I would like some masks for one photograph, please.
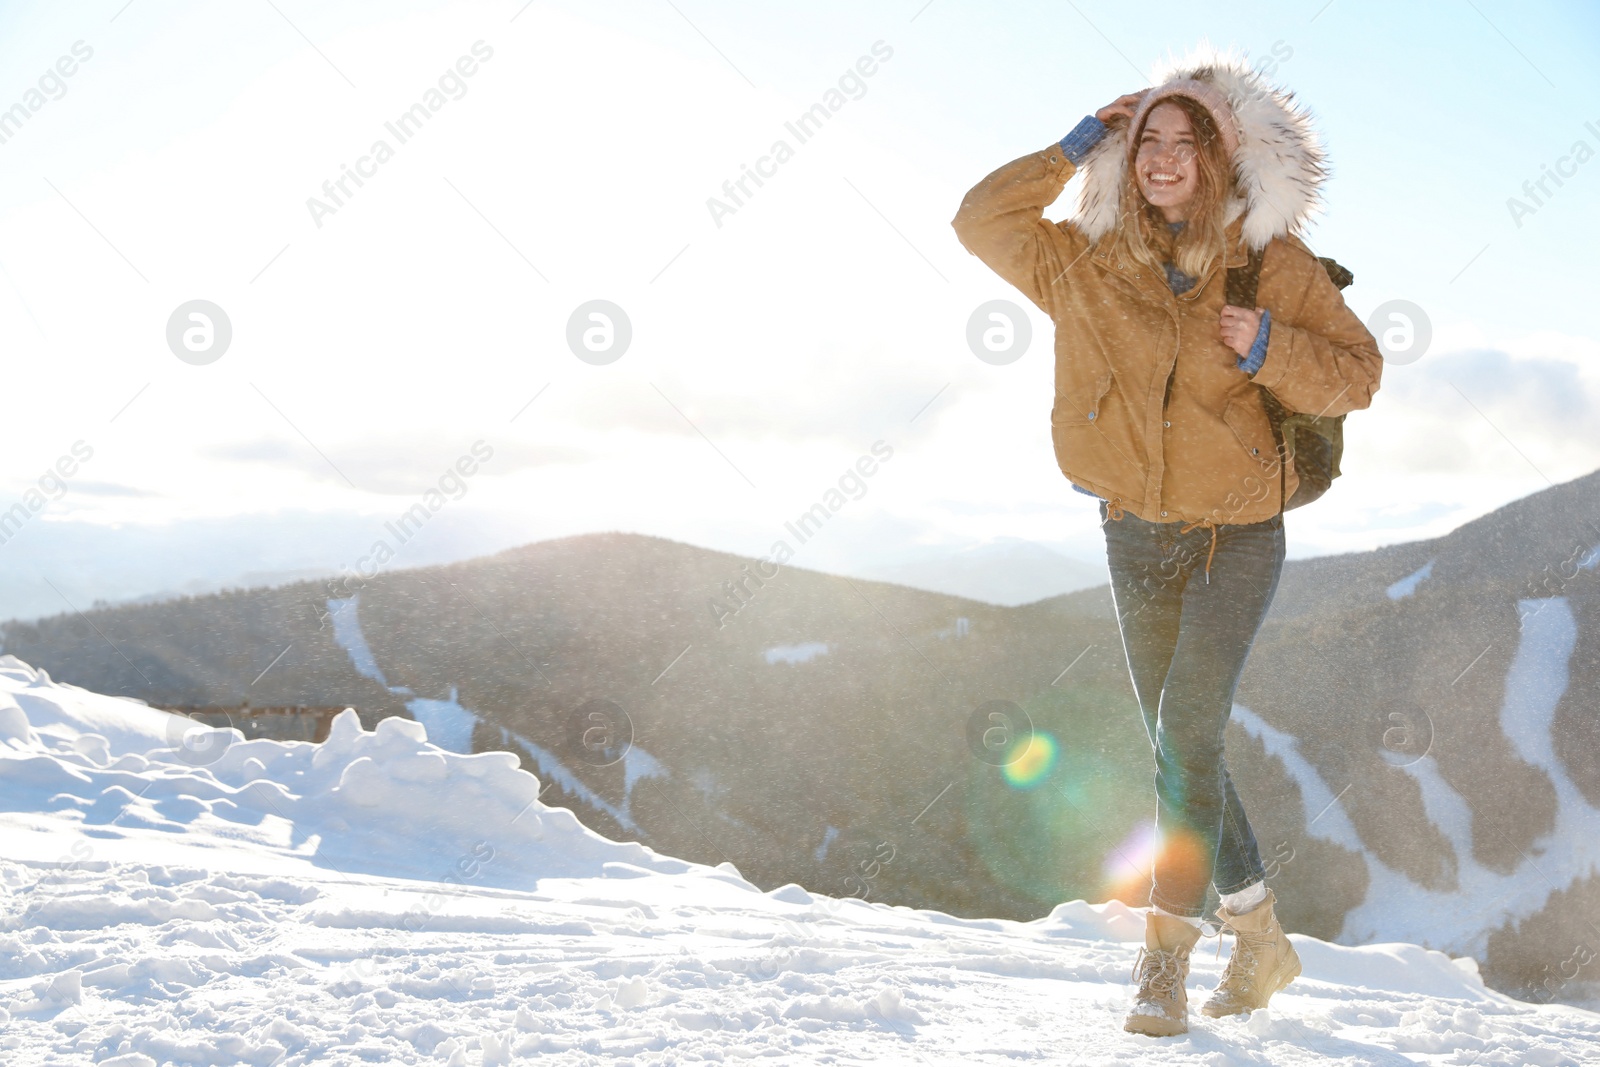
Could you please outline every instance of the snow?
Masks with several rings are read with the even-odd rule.
[[[369,646],[362,630],[359,618],[359,602],[360,596],[359,592],[346,599],[328,599],[326,605],[333,627],[335,640],[347,653],[358,673],[388,688],[388,683]]]
[[[1144,927],[1140,912],[1118,903],[1065,902],[1034,922],[980,919],[814,894],[791,884],[764,894],[726,863],[710,868],[602,837],[539,798],[540,782],[507,753],[460,754],[431,743],[424,723],[390,717],[369,733],[346,711],[323,744],[252,739],[58,683],[7,656],[0,658],[0,1058],[10,1065],[427,1064],[772,1062],[917,1064],[1060,1062],[1088,1064],[1574,1064],[1594,1061],[1600,1016],[1564,1005],[1526,1005],[1484,987],[1472,962],[1403,942],[1340,946],[1293,934],[1305,972],[1264,1011],[1217,1021],[1192,1012],[1190,1034],[1165,1040],[1126,1035],[1120,1024],[1133,999],[1128,972]],[[1191,1003],[1198,1007],[1224,965],[1203,943],[1192,964]],[[658,765],[640,755],[636,777]]]
[[[441,748],[462,754],[471,752],[473,734],[480,717],[459,702],[458,689],[451,685],[449,700],[415,697],[411,688],[391,686],[364,636],[359,619],[359,593],[345,599],[326,602],[334,624],[336,642],[345,650],[357,672],[380,683],[395,694],[410,697],[405,705],[409,713],[424,726],[426,736]],[[625,791],[622,806],[614,805],[592,790],[553,753],[520,734],[500,727],[501,744],[515,744],[524,750],[543,774],[570,795],[615,819],[624,828],[637,833],[638,827],[631,814],[634,784],[643,779],[668,776],[669,770],[646,752],[631,743],[624,754]]]
[[[1394,583],[1387,588],[1387,594],[1390,600],[1399,600],[1412,595],[1418,585],[1431,575],[1435,560],[1430,560],[1423,567]]]
[[[1401,769],[1416,780],[1425,811],[1430,821],[1452,845],[1459,866],[1469,868],[1476,866],[1472,850],[1472,811],[1466,800],[1443,777],[1432,755],[1423,755],[1412,762],[1401,764]]]
[[[406,702],[406,707],[416,720],[424,725],[428,736],[435,744],[452,752],[467,753],[472,751],[472,736],[478,717],[459,703],[457,687],[451,686],[449,700],[418,698]]]
[[[628,812],[602,797],[588,786],[553,753],[520,734],[501,727],[502,744],[515,744],[528,754],[542,774],[568,794],[579,799],[595,810],[604,812],[626,829],[637,832],[637,826]]]
[[[360,592],[348,598],[327,600],[327,609],[333,626],[336,643],[346,651],[355,670],[361,675],[377,682],[394,694],[410,698],[405,703],[408,712],[427,727],[429,736],[441,747],[457,753],[471,753],[473,731],[479,718],[459,703],[457,687],[451,686],[449,698],[445,700],[417,697],[410,687],[390,685],[364,635],[359,616]]]
[[[640,781],[646,778],[667,777],[668,773],[665,766],[636,744],[630,744],[623,757],[625,781],[625,798],[624,809],[631,815],[631,804],[634,787]]]
[[[1483,957],[1489,932],[1509,922],[1518,923],[1543,909],[1551,895],[1600,870],[1600,810],[1590,805],[1554,753],[1551,735],[1555,711],[1568,687],[1570,661],[1578,642],[1577,621],[1566,597],[1519,600],[1520,640],[1506,679],[1499,723],[1520,758],[1548,774],[1557,795],[1557,814],[1552,832],[1534,842],[1515,869],[1506,875],[1483,867],[1473,856],[1470,805],[1442,776],[1431,754],[1393,763],[1417,781],[1427,817],[1451,844],[1456,858],[1456,888],[1430,891],[1384,863],[1362,841],[1336,796],[1298,749],[1297,739],[1273,728],[1251,710],[1236,704],[1231,716],[1272,755],[1277,756],[1301,792],[1310,834],[1357,851],[1369,874],[1365,900],[1347,913],[1338,939],[1342,942],[1399,941],[1420,943],[1458,955]]]
[[[1298,739],[1271,726],[1247,707],[1235,703],[1230,716],[1250,735],[1262,743],[1267,754],[1277,757],[1283,764],[1289,776],[1299,789],[1306,814],[1308,834],[1359,852],[1365,852],[1365,847],[1347,814],[1338,802],[1343,793],[1336,795],[1313,765],[1299,752]],[[1378,861],[1369,856],[1369,867]]]
[[[1550,775],[1553,781],[1566,778],[1565,771],[1555,756],[1551,734],[1554,713],[1569,684],[1568,664],[1577,643],[1577,623],[1567,597],[1518,600],[1521,641],[1506,678],[1500,725],[1521,758]]]
[[[182,738],[188,720],[176,721],[174,716],[123,698],[104,696],[74,687],[55,685],[45,671],[32,668],[10,655],[0,656],[0,707],[15,708],[4,713],[13,730],[18,730],[17,712],[22,714],[20,726],[50,737],[73,738],[89,735],[104,738],[109,754],[118,755],[143,751],[174,736]],[[65,691],[73,694],[71,718],[67,718],[54,694]]]
[[[407,709],[413,716],[436,730],[435,741],[442,746],[458,752],[469,752],[472,728],[477,718],[458,704],[455,686],[448,700],[417,698],[410,687],[390,685],[364,635],[359,616],[360,592],[344,599],[327,599],[326,604],[336,643],[345,650],[358,674],[378,682],[393,694],[413,698],[406,702]]]
[[[828,654],[829,644],[818,642],[807,642],[795,645],[781,645],[766,649],[764,654],[765,660],[769,665],[781,662],[791,664],[805,663],[818,656]]]

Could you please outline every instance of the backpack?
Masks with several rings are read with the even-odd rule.
[[[1300,482],[1292,498],[1283,503],[1284,511],[1318,500],[1340,473],[1339,462],[1342,452],[1344,414],[1328,417],[1287,410],[1266,387],[1258,387],[1272,427],[1280,463],[1280,500],[1286,484],[1286,472],[1289,461],[1293,461]],[[1254,308],[1263,252],[1252,250],[1246,265],[1226,270],[1226,303],[1239,307]],[[1353,274],[1329,257],[1318,257],[1334,284],[1342,290],[1353,282]]]

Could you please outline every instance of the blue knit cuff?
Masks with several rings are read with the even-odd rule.
[[[1073,489],[1085,495],[1088,495],[1096,499],[1104,500],[1104,498],[1085,489],[1075,483],[1070,483],[1069,483]]]
[[[1270,310],[1263,309],[1259,329],[1247,358],[1236,357],[1236,362],[1240,369],[1253,376],[1259,371],[1266,358],[1270,326]]]
[[[1074,166],[1080,166],[1090,150],[1095,147],[1107,132],[1107,126],[1093,115],[1084,116],[1081,122],[1059,142],[1062,152]]]

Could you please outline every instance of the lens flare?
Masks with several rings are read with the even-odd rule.
[[[1032,733],[989,731],[973,746],[969,721],[967,744],[973,749],[962,803],[968,843],[994,881],[1046,908],[1074,899],[1101,900],[1110,877],[1106,867],[1113,845],[1154,814],[1150,750],[1138,706],[1121,674],[1113,687],[1104,688],[1082,682],[1019,705]],[[1014,711],[1010,717],[1020,723],[1025,718]]]
[[[1143,902],[1148,893],[1151,871],[1159,849],[1154,820],[1143,820],[1105,857],[1103,868],[1104,877],[1103,896],[1107,899],[1115,898],[1127,902]]]
[[[1203,881],[1203,872],[1209,871],[1209,863],[1199,835],[1192,831],[1182,828],[1160,835],[1157,845],[1156,863],[1171,877],[1187,881]]]
[[[1054,737],[1046,732],[1035,730],[1029,739],[1023,743],[1026,747],[1002,767],[1002,772],[1008,784],[1017,789],[1032,789],[1041,784],[1049,775],[1057,762],[1058,747]]]

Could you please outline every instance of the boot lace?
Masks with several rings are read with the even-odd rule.
[[[1271,936],[1254,937],[1239,930],[1225,919],[1219,925],[1218,935],[1224,930],[1232,933],[1235,938],[1235,947],[1219,981],[1219,988],[1234,988],[1243,989],[1252,988],[1258,947],[1271,945],[1275,941]],[[1221,936],[1218,936],[1217,957],[1220,957]]]
[[[1170,996],[1175,986],[1182,980],[1182,958],[1179,953],[1159,949],[1152,951],[1142,946],[1132,968],[1130,978],[1138,983],[1142,992],[1148,991]]]

